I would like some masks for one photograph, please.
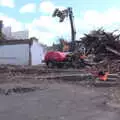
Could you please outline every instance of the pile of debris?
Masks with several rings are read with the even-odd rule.
[[[116,60],[119,64],[120,60],[120,38],[119,40],[120,35],[116,35],[113,33],[117,31],[115,31],[110,33],[111,32],[106,32],[102,29],[97,30],[93,31],[88,34],[85,34],[85,37],[81,38],[83,44],[85,45],[86,49],[86,53],[87,55],[91,54],[94,54],[95,55],[94,62],[98,62],[96,63],[103,61],[107,61],[107,64],[110,64],[115,62],[116,64]],[[113,64],[112,66],[114,66]]]

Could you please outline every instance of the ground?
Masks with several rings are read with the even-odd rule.
[[[82,84],[74,84],[73,82],[63,81],[59,81],[58,83],[57,79],[53,80],[46,80],[42,81],[41,79],[37,79],[41,76],[37,75],[35,77],[32,73],[32,76],[29,70],[29,75],[21,74],[19,76],[16,71],[16,75],[14,75],[7,72],[5,73],[0,75],[0,83],[1,81],[0,88],[0,119],[3,120],[119,120],[120,116],[120,109],[119,104],[114,104],[116,103],[111,102],[110,96],[112,91],[116,89],[114,86],[110,92],[111,88],[101,87],[97,87],[86,86]],[[28,75],[30,78],[32,79],[28,79]],[[52,73],[52,75],[56,75],[54,74]],[[27,76],[26,80],[25,76]],[[6,77],[4,76],[7,75]],[[23,78],[24,75],[24,80]]]
[[[17,94],[13,93],[13,94],[7,96],[3,95],[0,96],[0,119],[3,120],[54,120],[119,120],[120,117],[119,112],[119,108],[115,108],[108,105],[107,103],[108,99],[106,95],[103,91],[91,89],[89,88],[83,88],[85,87],[70,84],[62,83],[54,83],[50,84],[46,84],[48,85],[43,84],[44,88],[42,90],[38,90],[33,92],[21,94]]]

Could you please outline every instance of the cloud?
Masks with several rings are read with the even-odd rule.
[[[0,0],[0,6],[6,6],[4,7],[14,8],[15,6],[14,0]]]
[[[67,34],[69,30],[67,31],[67,27],[69,29],[69,26],[66,22],[64,23],[59,24],[58,21],[57,21],[51,17],[49,16],[42,16],[38,19],[35,19],[31,22],[33,23],[30,23],[26,24],[26,30],[27,28],[30,32],[30,36],[37,36],[35,37],[39,38],[40,42],[44,42],[43,43],[51,45],[57,38],[57,37],[61,37],[62,36],[67,35]],[[65,27],[66,29],[63,28]]]
[[[32,22],[27,23],[23,23],[13,18],[8,17],[8,16],[1,13],[0,15],[0,19],[3,19],[4,21],[5,26],[11,26],[13,31],[28,29],[30,34],[29,38],[34,36],[38,38],[40,42],[45,44],[50,45],[60,37],[64,37],[66,40],[70,40],[71,38],[71,30],[69,21],[68,17],[63,23],[59,23],[59,19],[57,18],[52,18],[51,14],[53,9],[54,7],[55,9],[55,5],[51,3],[50,3],[46,5],[51,6],[53,7],[49,7],[49,11],[46,6],[45,6],[46,2],[44,0],[44,5],[42,1],[41,13],[42,12],[44,12],[44,15],[43,15],[38,18],[34,18]],[[101,12],[94,10],[88,10],[83,13],[81,13],[81,17],[77,17],[76,15],[74,20],[77,33],[77,36],[76,38],[77,40],[81,37],[80,36],[94,29],[98,29],[98,28],[102,27],[106,30],[111,31],[115,29],[119,29],[120,21],[120,9],[114,8],[110,8],[112,9],[108,9],[102,12]],[[45,7],[47,8],[45,9],[44,9]],[[49,2],[48,0],[47,2]],[[74,14],[74,11],[73,12]],[[13,26],[15,27],[12,27]]]
[[[41,30],[33,29],[29,29],[29,34],[30,36],[28,37],[33,37],[34,36],[38,38],[40,43],[42,43],[48,45],[52,45],[54,41],[56,36],[55,35],[54,33],[50,32],[44,32]]]
[[[26,30],[24,29],[29,30],[29,37],[33,37],[34,36],[38,38],[39,40],[39,42],[49,45],[53,45],[52,44],[55,39],[56,35],[55,36],[54,32],[50,31],[46,31],[48,30],[46,29],[45,30],[44,32],[43,29],[41,29],[42,26],[37,23],[38,22],[40,21],[36,19],[36,20],[33,20],[33,22],[28,24],[29,23],[23,23],[19,21],[16,20],[16,19],[9,17],[6,15],[2,13],[0,13],[0,20],[3,20],[4,27],[10,26],[12,28],[12,32]],[[44,19],[44,17],[40,19],[41,21],[45,20],[46,16]],[[37,25],[39,25],[39,28],[37,28]],[[44,27],[45,28],[47,28],[47,27],[48,26]],[[35,21],[37,20],[37,22]]]
[[[25,5],[20,9],[20,11],[18,12],[23,13],[35,13],[36,11],[36,4],[34,3],[29,3]]]
[[[109,9],[103,12],[100,12],[93,10],[86,11],[84,14],[82,22],[83,21],[85,23],[94,27],[99,27],[103,26],[104,27],[111,26],[112,24],[112,26],[117,23],[120,23],[120,9],[112,8],[110,9]]]
[[[25,29],[24,28],[24,24],[21,22],[16,20],[16,19],[8,17],[8,16],[2,13],[0,13],[0,20],[3,20],[3,23],[5,27],[7,26],[11,26],[12,27],[12,31],[17,31]]]
[[[39,31],[39,33],[40,31],[39,36],[41,32],[50,33],[49,35],[48,33],[48,39],[50,35],[51,36],[54,36],[52,41],[51,42],[52,44],[53,40],[57,39],[57,37],[64,37],[68,35],[69,33],[70,35],[70,26],[68,21],[67,20],[66,18],[65,22],[61,23],[57,22],[59,21],[49,16],[40,16],[40,17],[39,19],[35,19],[31,22],[33,23],[26,24],[26,28],[27,28],[32,31],[35,30]],[[50,39],[46,40],[49,41],[49,40]],[[38,36],[37,33],[36,35]],[[41,37],[40,38],[42,41]]]
[[[39,19],[35,19],[31,22],[33,23],[30,23],[31,29],[32,27],[37,28],[41,28],[45,27],[43,28],[47,30],[45,31],[51,31],[57,34],[58,32],[58,34],[62,34],[67,33],[66,30],[67,29],[71,28],[69,26],[69,24],[67,20],[65,22],[61,23],[57,22],[59,21],[57,20],[56,19],[51,17],[52,16],[40,16],[40,18]]]
[[[51,3],[53,2],[48,1],[44,1],[40,3],[40,11],[44,13],[50,13],[54,11],[54,7],[56,7]]]
[[[55,8],[59,8],[61,10],[66,8],[63,6],[58,6],[54,5],[51,1],[47,0],[49,1],[44,1],[40,3],[40,12],[44,13],[45,15],[45,13],[48,14],[52,14],[55,9]]]

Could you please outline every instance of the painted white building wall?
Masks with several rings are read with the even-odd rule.
[[[32,65],[36,65],[41,64],[43,59],[44,59],[45,51],[45,49],[42,45],[35,41],[33,41],[33,45],[31,47],[32,63]]]
[[[28,65],[29,63],[29,45],[27,44],[21,44],[17,45],[4,45],[0,46],[0,64],[5,64],[20,65]]]
[[[12,35],[11,37],[11,27],[3,27],[2,31],[4,35],[5,35],[7,39],[11,39]]]
[[[28,39],[29,35],[29,32],[27,31],[16,31],[18,32],[14,32],[10,33],[13,35],[11,35],[13,39]]]

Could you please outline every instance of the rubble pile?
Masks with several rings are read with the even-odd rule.
[[[100,30],[95,30],[89,33],[90,34],[84,34],[86,35],[82,38],[81,39],[83,44],[85,45],[86,49],[86,53],[87,55],[92,54],[94,54],[95,55],[94,62],[98,63],[99,62],[103,61],[107,61],[106,63],[110,65],[111,65],[111,67],[112,71],[116,71],[112,69],[115,69],[118,71],[120,70],[117,65],[117,68],[119,69],[116,69],[116,65],[120,64],[120,41],[119,37],[120,35],[115,35],[114,32],[116,31],[114,31],[110,33],[111,32],[106,32],[102,29],[98,29]],[[117,64],[116,62],[117,60]],[[106,65],[105,66],[106,68]]]

